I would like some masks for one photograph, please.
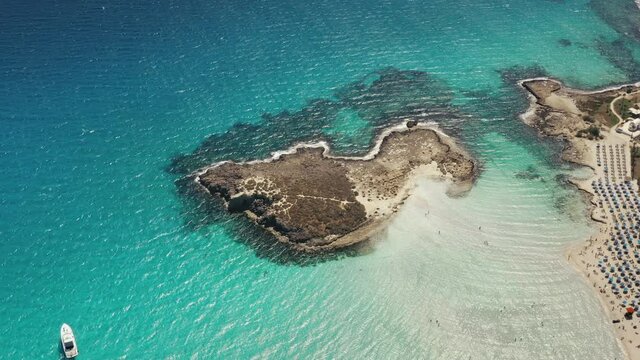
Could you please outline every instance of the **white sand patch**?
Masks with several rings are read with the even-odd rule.
[[[559,95],[555,93],[552,93],[544,100],[547,105],[560,110],[578,115],[580,116],[581,112],[577,107],[572,99]]]

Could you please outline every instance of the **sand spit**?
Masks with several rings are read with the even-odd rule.
[[[637,183],[631,177],[631,150],[633,143],[632,137],[617,132],[619,116],[611,103],[638,92],[640,83],[617,86],[591,92],[576,90],[564,87],[559,81],[546,78],[521,80],[518,84],[529,92],[531,103],[527,112],[520,117],[524,122],[536,128],[544,135],[563,138],[566,144],[562,157],[566,160],[590,167],[594,171],[591,179],[571,181],[580,189],[591,195],[591,217],[598,225],[598,232],[585,243],[571,247],[567,252],[567,259],[585,278],[593,288],[614,327],[617,341],[629,359],[640,359],[640,200]]]
[[[458,191],[468,189],[475,177],[477,167],[469,155],[452,139],[431,125],[408,121],[383,131],[377,138],[372,150],[363,157],[343,157],[331,155],[331,148],[324,142],[297,145],[284,151],[276,152],[268,159],[239,163],[224,161],[199,170],[189,177],[215,197],[222,199],[223,206],[230,212],[242,212],[256,223],[273,234],[275,238],[297,250],[307,252],[325,252],[347,247],[366,240],[383,228],[387,221],[404,202],[420,177],[451,179]]]

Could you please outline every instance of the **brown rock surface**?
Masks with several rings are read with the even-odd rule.
[[[567,140],[565,149],[563,153],[563,159],[573,162],[587,165],[584,154],[589,141],[600,139],[594,133],[609,131],[616,119],[609,107],[613,99],[635,89],[633,86],[625,86],[618,88],[593,92],[586,92],[565,87],[558,81],[550,79],[534,79],[522,81],[521,84],[531,95],[535,99],[528,113],[523,116],[524,121],[529,125],[535,127],[544,135],[563,138]]]
[[[404,127],[401,131],[393,131],[382,137],[377,154],[361,159],[330,157],[326,148],[300,147],[295,152],[281,156],[271,161],[243,163],[226,162],[202,170],[194,179],[212,194],[221,197],[227,209],[232,212],[243,212],[282,241],[301,251],[331,250],[351,245],[367,239],[372,233],[380,228],[381,221],[395,212],[407,196],[411,187],[411,179],[418,174],[442,177],[446,176],[459,183],[472,181],[475,174],[475,165],[468,155],[456,146],[452,140],[439,135],[436,131],[413,124],[411,128]]]

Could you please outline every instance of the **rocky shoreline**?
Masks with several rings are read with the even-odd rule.
[[[635,85],[625,85],[592,92],[588,92],[567,88],[559,81],[547,78],[537,78],[520,81],[519,85],[527,91],[531,101],[529,110],[520,117],[527,124],[537,129],[544,135],[559,138],[565,141],[565,148],[562,155],[562,159],[575,163],[591,167],[591,161],[585,158],[589,141],[598,140],[602,136],[601,131],[610,129],[613,121],[609,108],[611,101],[630,89],[634,89]]]
[[[383,228],[387,220],[396,212],[410,193],[416,178],[422,176],[450,180],[458,192],[469,188],[476,176],[477,166],[471,158],[454,140],[433,127],[411,121],[387,129],[381,133],[371,151],[363,157],[344,157],[332,156],[327,143],[301,144],[283,152],[278,152],[268,159],[240,163],[225,161],[201,169],[188,176],[197,184],[220,200],[225,209],[233,213],[242,213],[269,232],[279,241],[298,251],[312,253],[333,251],[361,243]]]

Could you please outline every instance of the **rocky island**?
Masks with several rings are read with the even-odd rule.
[[[423,176],[450,180],[459,191],[469,187],[475,177],[476,165],[469,155],[452,139],[435,128],[411,121],[389,129],[379,136],[373,149],[364,157],[354,158],[331,156],[327,143],[300,144],[285,152],[276,153],[269,159],[241,163],[226,161],[198,170],[190,176],[197,184],[216,197],[229,212],[241,212],[272,234],[280,241],[299,251],[312,252],[332,251],[364,241],[381,229],[386,219],[396,212],[409,194],[416,179]]]

